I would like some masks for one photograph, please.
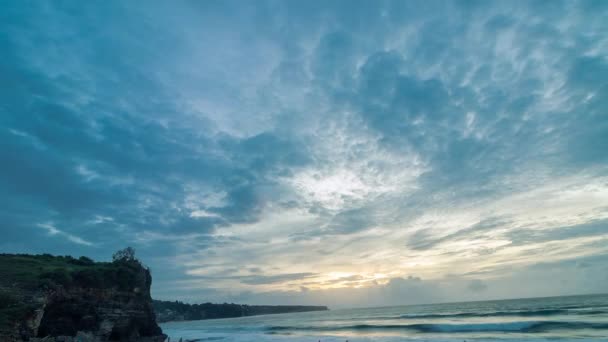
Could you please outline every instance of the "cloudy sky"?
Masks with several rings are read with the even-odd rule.
[[[602,1],[394,1],[153,1],[23,1],[3,2],[0,17],[0,251],[84,255],[107,261],[115,249],[131,245],[154,273],[153,296],[163,299],[279,304],[324,304],[341,307],[603,292],[608,292],[608,2]]]

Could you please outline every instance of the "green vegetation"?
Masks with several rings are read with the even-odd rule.
[[[128,290],[130,285],[135,283],[135,277],[141,264],[136,259],[126,260],[118,259],[112,262],[95,262],[86,257],[74,258],[70,256],[53,256],[48,254],[36,255],[12,254],[0,254],[0,287],[5,288],[16,287],[29,290],[50,289],[60,286],[67,288],[74,286],[82,287],[103,288],[116,287],[120,290]]]
[[[36,307],[35,298],[40,296],[46,292],[62,288],[68,289],[78,287],[82,288],[113,289],[124,291],[132,291],[133,284],[140,284],[150,279],[141,279],[141,263],[135,258],[133,249],[128,248],[116,253],[112,262],[96,262],[86,257],[74,258],[70,256],[53,256],[49,254],[36,255],[18,254],[0,254],[0,331],[4,329],[12,322],[18,321],[31,314]]]
[[[0,292],[0,328],[5,326],[10,322],[11,317],[20,316],[27,313],[30,308],[29,306],[24,306],[19,304],[19,298],[12,294],[7,292]]]
[[[271,314],[314,311],[320,311],[329,310],[324,306],[271,306],[245,305],[229,303],[217,304],[208,303],[200,304],[188,304],[177,301],[164,301],[154,300],[153,305],[159,322],[189,320],[195,320],[225,318]]]

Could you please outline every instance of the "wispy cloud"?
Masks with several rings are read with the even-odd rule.
[[[37,226],[46,230],[50,236],[57,236],[65,238],[71,242],[82,245],[89,246],[94,246],[94,244],[77,236],[70,234],[67,233],[58,229],[54,226],[52,224],[44,223],[42,224],[38,224]]]
[[[590,282],[574,282],[581,292],[596,290],[596,277],[571,264],[606,254],[606,221],[608,217],[608,121],[606,113],[608,68],[607,5],[600,2],[528,3],[524,2],[476,3],[449,1],[360,3],[340,2],[297,3],[266,1],[254,4],[227,1],[220,3],[131,4],[87,3],[76,5],[15,2],[3,8],[7,18],[0,23],[0,46],[4,53],[0,73],[5,90],[0,96],[0,216],[4,250],[84,254],[107,259],[113,250],[131,243],[155,272],[155,291],[171,288],[184,300],[254,299],[254,293],[275,303],[296,292],[300,301],[339,298],[344,306],[368,287],[376,304],[420,287],[421,281],[436,290],[457,277],[458,291],[441,290],[443,300],[464,296],[507,296],[509,279],[521,279],[539,264],[563,269],[565,278],[584,274]],[[530,294],[549,282],[549,272],[530,284]],[[425,291],[419,297],[439,301]],[[599,263],[590,262],[592,270],[602,269]]]

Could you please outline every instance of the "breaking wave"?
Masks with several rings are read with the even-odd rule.
[[[483,332],[523,332],[530,333],[545,332],[554,330],[603,329],[608,329],[608,323],[570,322],[544,321],[520,321],[516,322],[492,323],[456,324],[415,324],[403,325],[395,324],[383,325],[365,324],[334,326],[310,326],[306,327],[298,326],[271,326],[267,330],[273,332],[296,330],[317,331],[349,331],[372,330],[409,330],[424,333]]]
[[[603,314],[608,313],[608,311],[599,310],[587,311],[576,311],[565,309],[540,309],[542,310],[503,311],[475,313],[471,312],[450,313],[440,314],[407,314],[396,317],[392,317],[393,319],[397,318],[402,319],[424,319],[447,318],[460,318],[483,317],[492,317],[515,316],[525,317],[528,316],[541,316],[564,315],[586,315]]]

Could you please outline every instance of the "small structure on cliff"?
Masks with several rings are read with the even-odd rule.
[[[78,259],[68,256],[9,254],[0,254],[0,340],[8,342],[28,341],[65,342],[76,341],[80,342],[137,341],[159,342],[164,341],[166,337],[156,322],[150,294],[150,288],[152,280],[150,271],[135,258],[132,249],[115,254],[114,262],[95,262],[88,258],[82,257]]]

